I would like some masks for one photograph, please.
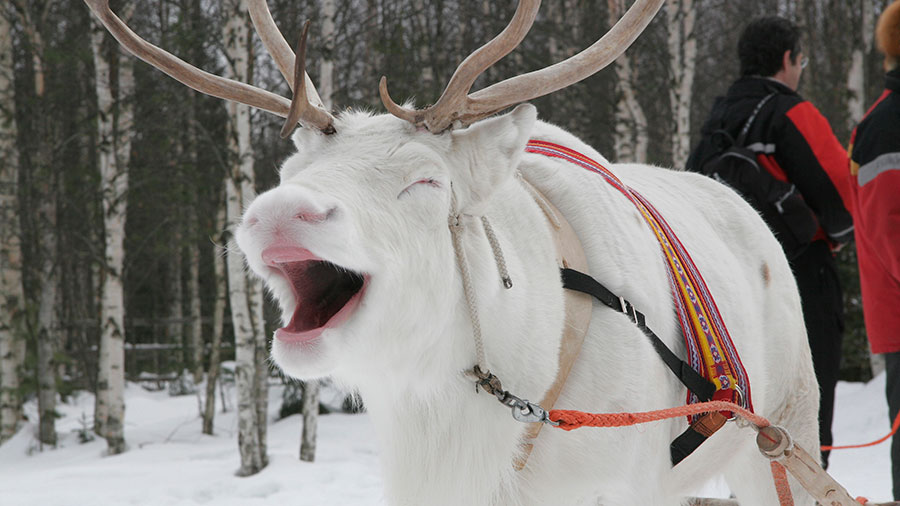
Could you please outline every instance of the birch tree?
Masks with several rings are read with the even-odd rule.
[[[203,376],[204,342],[202,328],[202,318],[200,288],[200,251],[198,240],[200,236],[196,197],[192,197],[188,212],[188,223],[187,227],[191,238],[187,248],[188,272],[187,286],[188,298],[189,323],[188,334],[190,343],[192,375],[195,384],[199,384]],[[195,156],[193,167],[197,167]]]
[[[106,42],[106,30],[93,16],[91,44],[95,68],[95,76],[98,105],[98,153],[105,242],[102,287],[100,353],[98,361],[98,378],[95,422],[100,428],[100,433],[107,441],[109,455],[125,452],[124,423],[124,353],[125,331],[124,323],[125,305],[123,285],[124,247],[128,183],[128,171],[133,133],[133,106],[131,102],[134,90],[133,58],[117,45],[112,52]],[[111,75],[113,67],[117,72],[117,90],[113,89]],[[128,19],[132,10],[131,5],[123,11],[124,19]]]
[[[642,107],[637,98],[631,54],[626,50],[615,62],[617,100],[616,105],[614,144],[615,158],[617,162],[634,162],[643,163],[647,161],[648,138],[646,117]],[[613,26],[625,12],[625,0],[608,0],[608,6],[609,26]]]
[[[413,20],[414,32],[418,34],[415,52],[421,73],[419,80],[422,92],[431,93],[435,82],[430,49],[431,43],[428,6],[425,0],[412,0],[414,13]],[[335,0],[322,0],[322,38],[329,49],[333,48]],[[324,81],[326,79],[331,80],[333,64],[330,56],[322,59],[320,63],[321,75],[320,79]],[[331,108],[332,103],[325,103],[327,107]],[[324,70],[327,66],[328,70],[328,78]],[[330,55],[332,51],[327,51],[325,55]]]
[[[203,433],[212,435],[215,415],[215,387],[218,380],[220,367],[220,350],[223,331],[224,311],[228,299],[225,266],[225,251],[222,245],[226,236],[226,211],[224,201],[217,211],[216,220],[216,230],[220,232],[219,240],[216,241],[213,258],[214,267],[215,298],[214,303],[209,363],[206,378],[206,394],[203,418]]]
[[[0,8],[0,444],[15,434],[22,411],[19,388],[25,341],[21,333],[24,315],[24,292],[22,278],[21,230],[19,220],[18,178],[19,164],[18,149],[16,145],[17,129],[15,118],[15,106],[13,82],[13,51],[12,26],[4,10]]]
[[[244,267],[244,259],[233,240],[233,232],[245,205],[249,203],[254,179],[251,140],[250,108],[246,105],[228,102],[228,144],[234,160],[226,181],[226,213],[229,241],[227,260],[229,295],[235,338],[236,385],[238,394],[238,434],[241,465],[237,475],[247,476],[257,473],[268,463],[265,448],[265,416],[260,417],[259,398],[265,394],[259,381],[258,366],[266,357],[259,357],[258,341],[266,339],[259,335],[254,300],[257,294],[261,302],[261,288],[258,281],[248,277]],[[223,31],[227,61],[225,76],[243,82],[250,82],[251,49],[249,19],[241,1],[231,0],[223,3],[227,18]],[[258,310],[261,317],[261,303]]]
[[[696,17],[695,0],[669,0],[666,4],[668,31],[668,41],[671,85],[669,94],[674,124],[671,137],[673,167],[683,169],[690,153],[691,111],[692,92],[695,74],[697,49],[694,28]]]
[[[336,0],[322,0],[321,9],[321,38],[326,48],[319,63],[319,84],[317,88],[325,108],[329,111],[333,106],[332,96],[334,91],[333,80],[334,61],[330,58],[333,52],[335,33],[334,19],[336,7]],[[315,459],[318,412],[319,408],[319,382],[315,380],[305,381],[303,392],[302,413],[303,425],[302,429],[300,451],[300,460],[311,462]],[[425,5],[420,0],[416,0],[417,16],[423,27],[428,23],[424,20]],[[424,86],[430,86],[433,77],[430,66],[426,65],[423,69]],[[424,54],[420,52],[421,64],[426,61]]]
[[[172,247],[168,260],[167,280],[168,320],[166,327],[166,338],[168,343],[180,345],[179,364],[186,365],[188,356],[184,346],[184,314],[183,303],[184,293],[182,276],[184,244],[183,222],[178,218],[172,222],[169,229],[171,237]],[[177,155],[173,157],[171,169],[175,172],[173,178],[173,185],[183,185],[182,168],[176,160],[181,157]],[[174,211],[177,215],[181,215],[184,209],[180,202],[176,202]],[[184,371],[183,367],[178,371],[179,375]]]
[[[261,280],[252,275],[245,269],[247,277],[248,295],[248,301],[253,329],[253,345],[254,355],[253,369],[254,373],[253,394],[256,422],[254,427],[258,443],[258,451],[263,467],[267,466],[268,393],[269,359],[264,314],[264,288]],[[248,177],[243,180],[242,198],[245,200],[242,209],[247,209],[255,194],[252,165]]]
[[[847,79],[848,98],[847,102],[848,114],[848,130],[852,130],[862,118],[867,107],[866,88],[866,64],[867,55],[871,52],[874,38],[874,31],[877,17],[874,11],[873,0],[859,0],[855,3],[860,4],[860,22],[858,26],[859,30],[854,30],[855,37]]]
[[[107,185],[110,181],[105,178],[110,174],[114,149],[113,144],[113,100],[110,75],[110,63],[103,44],[105,29],[93,16],[91,22],[91,45],[95,70],[95,85],[98,103],[98,113],[97,118],[98,140],[97,152],[101,177],[101,188],[105,207]],[[107,312],[109,308],[106,298],[115,288],[106,284],[108,276],[108,269],[105,265],[101,272],[103,288],[101,298],[101,337],[99,345],[97,380],[94,415],[94,432],[103,437],[106,433],[109,414],[109,396],[111,361],[110,335],[106,333]],[[105,252],[108,256],[110,243],[105,241]],[[117,322],[114,318],[110,323],[113,328]],[[104,228],[106,233],[107,222],[104,218]],[[103,261],[111,262],[107,255]]]
[[[38,436],[40,443],[55,446],[57,441],[55,425],[57,388],[56,383],[57,366],[56,357],[59,330],[57,307],[59,286],[57,220],[58,179],[60,174],[52,168],[52,121],[47,93],[46,48],[43,31],[48,25],[48,18],[53,2],[47,1],[40,5],[13,0],[13,4],[20,18],[31,53],[31,92],[33,97],[32,116],[34,137],[29,144],[30,158],[36,174],[34,187],[35,197],[38,202],[32,219],[35,229],[37,258],[35,272],[37,319],[34,332],[36,343],[39,429]]]
[[[186,231],[188,239],[186,243],[186,254],[187,270],[186,289],[188,318],[186,346],[190,351],[190,359],[186,362],[190,366],[194,384],[199,384],[203,376],[203,360],[204,356],[200,288],[200,252],[199,243],[201,236],[198,213],[199,196],[197,191],[188,191],[188,201]],[[199,170],[197,102],[197,94],[189,92],[185,118],[185,141],[189,166],[188,182],[196,186]],[[202,22],[200,0],[188,0],[183,7],[184,12],[182,15],[189,33],[196,33],[200,32],[198,24]],[[192,61],[201,48],[202,44],[191,44]]]

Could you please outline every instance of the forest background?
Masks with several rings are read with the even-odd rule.
[[[281,378],[266,362],[266,340],[279,320],[278,312],[229,248],[229,229],[253,195],[277,184],[277,166],[294,150],[291,142],[279,138],[279,119],[196,93],[121,51],[81,0],[5,0],[0,6],[0,374],[0,442],[12,435],[20,422],[22,401],[37,397],[41,403],[40,440],[50,448],[55,444],[55,402],[78,389],[98,394],[91,429],[108,440],[111,454],[126,450],[127,435],[121,426],[121,385],[125,379],[184,393],[199,391],[206,430],[212,431],[220,363],[227,362],[240,391],[242,473],[251,474],[265,465],[265,424],[255,418],[265,412],[263,388],[272,380],[289,383],[284,413],[300,408],[299,397],[307,400],[307,459],[314,456],[316,389]],[[883,88],[881,61],[872,44],[874,23],[888,0],[669,0],[645,32],[616,64],[575,86],[534,101],[543,120],[564,126],[614,161],[640,161],[681,169],[713,102],[737,76],[736,42],[743,24],[757,16],[776,13],[797,21],[803,28],[803,51],[809,58],[799,90],[827,116],[839,140],[846,146],[853,126]],[[389,76],[394,99],[413,97],[419,105],[435,102],[459,61],[502,30],[517,6],[511,0],[274,0],[267,3],[287,40],[294,44],[306,19],[312,20],[307,71],[331,107],[383,111],[376,87],[381,75]],[[138,34],[200,68],[290,96],[287,85],[250,27],[246,11],[239,0],[118,0],[110,3]],[[632,1],[547,0],[522,47],[487,71],[474,88],[558,62],[595,42]],[[867,381],[873,373],[864,330],[854,247],[839,252],[847,321],[841,379]]]

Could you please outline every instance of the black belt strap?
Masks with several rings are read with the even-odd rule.
[[[644,314],[636,310],[632,304],[623,298],[617,296],[593,278],[581,272],[567,268],[562,268],[561,273],[564,288],[577,291],[591,295],[605,305],[628,316],[650,340],[661,359],[682,383],[702,401],[707,401],[711,399],[716,390],[715,385],[695,371],[689,364],[682,360],[666,346],[653,331],[646,326]]]
[[[591,295],[608,307],[624,314],[649,338],[657,353],[666,365],[684,385],[702,401],[709,401],[717,389],[715,385],[701,375],[671,351],[645,323],[645,316],[634,308],[630,302],[616,295],[590,276],[570,268],[562,268],[561,273],[564,288],[577,291]],[[724,423],[724,417],[717,413],[706,413],[671,443],[670,449],[673,466],[677,464],[691,453]]]

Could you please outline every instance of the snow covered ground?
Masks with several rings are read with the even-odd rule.
[[[18,435],[0,447],[0,506],[183,506],[192,505],[239,506],[268,505],[291,506],[318,506],[328,504],[365,506],[384,505],[373,431],[367,416],[334,414],[321,417],[319,423],[317,462],[311,464],[298,461],[300,420],[297,415],[269,424],[269,466],[259,474],[244,479],[233,476],[239,465],[234,411],[216,415],[216,436],[202,435],[196,396],[170,397],[164,392],[149,392],[132,383],[127,390],[126,436],[130,451],[118,456],[104,457],[106,443],[100,439],[80,445],[77,431],[83,426],[82,415],[90,417],[94,398],[82,394],[60,408],[60,448],[38,453],[33,424],[25,425]],[[834,427],[836,444],[868,442],[883,436],[888,430],[883,374],[869,383],[839,383]],[[835,451],[832,455],[830,472],[854,496],[863,495],[874,501],[890,501],[890,467],[888,442],[871,448]],[[280,405],[280,389],[272,388],[270,405],[273,421]],[[721,484],[713,483],[703,489],[710,497],[727,495]],[[35,420],[34,405],[28,405],[29,419]]]

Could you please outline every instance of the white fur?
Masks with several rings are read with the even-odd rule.
[[[525,469],[517,473],[512,466],[524,428],[490,394],[478,393],[463,372],[475,363],[472,327],[447,224],[451,182],[466,224],[464,243],[473,275],[489,367],[513,394],[538,401],[555,377],[563,314],[562,291],[545,216],[517,179],[517,170],[549,198],[570,221],[583,242],[592,275],[647,315],[649,325],[679,355],[685,354],[659,246],[632,204],[599,177],[570,163],[522,151],[529,137],[562,144],[596,159],[650,200],[670,223],[704,275],[749,374],[756,412],[787,428],[800,445],[817,455],[817,390],[796,286],[781,249],[760,218],[733,192],[705,177],[648,166],[609,164],[599,153],[559,128],[537,121],[532,106],[521,106],[508,115],[485,120],[463,130],[433,136],[391,116],[344,113],[337,119],[335,136],[302,130],[294,136],[299,152],[283,164],[280,186],[259,196],[248,209],[236,236],[252,270],[265,279],[289,321],[295,304],[287,284],[262,263],[260,252],[279,237],[340,265],[371,277],[358,311],[342,326],[326,331],[314,347],[273,343],[274,360],[287,374],[301,378],[328,376],[362,395],[380,438],[389,505],[677,505],[686,492],[722,472],[744,506],[776,503],[768,462],[756,450],[753,432],[730,423],[674,469],[669,462],[669,442],[686,428],[685,418],[620,429],[543,430]],[[661,362],[645,336],[624,316],[595,303],[589,334],[556,407],[594,412],[646,411],[684,404],[687,391]],[[488,216],[502,246],[514,287],[504,290],[479,218]],[[312,222],[294,219],[299,211],[321,213],[334,209],[328,220]],[[795,483],[796,504],[814,503]],[[438,184],[411,184],[425,178]]]

